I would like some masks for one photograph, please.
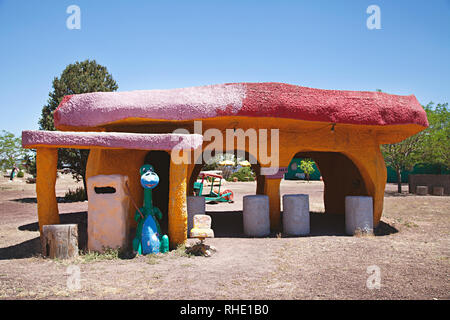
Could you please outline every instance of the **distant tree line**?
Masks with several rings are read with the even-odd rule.
[[[429,127],[415,135],[408,138],[399,143],[383,145],[381,149],[387,166],[393,167],[397,174],[398,192],[401,193],[402,189],[401,183],[402,179],[402,171],[407,170],[412,170],[415,165],[422,164],[438,165],[442,172],[446,169],[450,168],[450,115],[448,107],[448,103],[440,103],[436,105],[432,102],[423,107],[427,114]]]

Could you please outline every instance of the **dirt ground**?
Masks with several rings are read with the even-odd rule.
[[[449,263],[450,197],[418,196],[407,194],[406,184],[403,195],[396,193],[396,185],[387,184],[384,212],[380,225],[372,237],[352,237],[344,235],[344,215],[323,215],[323,187],[322,182],[282,181],[280,193],[306,193],[310,195],[311,222],[311,235],[306,237],[287,237],[274,234],[266,238],[246,238],[242,231],[242,196],[255,193],[256,184],[252,182],[228,183],[227,187],[235,192],[235,203],[208,205],[207,210],[212,217],[216,237],[205,242],[217,248],[218,252],[209,258],[186,255],[183,250],[176,250],[164,255],[153,255],[131,259],[119,256],[113,252],[104,255],[84,254],[76,259],[65,261],[53,260],[41,257],[37,222],[35,184],[26,184],[22,178],[12,182],[1,176],[0,181],[0,299],[302,299],[450,299]],[[74,190],[77,185],[70,176],[64,175],[57,180],[57,193],[62,223],[79,223],[80,234],[86,231],[87,202],[62,203],[62,198],[69,187]],[[380,287],[373,287],[373,278],[379,274]],[[85,239],[80,236],[80,246],[85,246]]]

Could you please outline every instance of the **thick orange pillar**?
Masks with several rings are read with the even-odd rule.
[[[36,186],[39,230],[40,230],[42,236],[42,229],[44,225],[56,224],[60,223],[58,208],[55,189],[57,172],[58,150],[57,148],[48,148],[43,147],[37,148],[36,157],[37,174],[36,179]]]
[[[368,195],[373,197],[373,221],[374,227],[377,227],[380,221],[383,212],[384,194],[387,177],[387,169],[379,146],[377,145],[366,149],[362,152],[356,152],[348,153],[347,155],[355,164],[358,168],[364,180]]]
[[[270,222],[271,232],[277,232],[281,230],[281,217],[280,213],[281,209],[280,200],[280,183],[282,179],[275,179],[266,177],[264,180],[264,194],[269,197],[269,204]]]
[[[188,165],[184,163],[175,163],[172,161],[170,165],[169,192],[168,219],[168,228],[170,248],[173,249],[177,247],[177,245],[182,244],[187,240],[187,206],[186,201],[187,181]]]

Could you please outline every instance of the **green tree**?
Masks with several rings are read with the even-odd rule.
[[[36,156],[35,151],[26,154],[23,159],[24,161],[24,165],[26,172],[36,177],[37,170],[36,169]]]
[[[384,157],[385,162],[387,166],[391,166],[397,174],[398,193],[402,193],[402,183],[401,172],[404,170],[412,170],[415,164],[421,162],[423,155],[423,147],[424,133],[423,131],[402,141],[398,143],[394,144],[381,145],[381,150]]]
[[[381,149],[387,166],[391,166],[396,171],[397,175],[398,192],[401,193],[401,172],[404,170],[412,170],[416,164],[424,163],[440,165],[442,170],[445,167],[450,167],[450,119],[448,107],[448,103],[439,104],[435,107],[431,101],[428,105],[423,107],[427,114],[429,127],[416,135],[412,136],[397,144],[383,145]]]
[[[229,179],[230,180],[232,180],[235,176],[238,180],[239,181],[254,181],[255,179],[255,175],[251,169],[250,167],[241,167],[237,172],[233,173]]]
[[[314,161],[311,159],[302,159],[300,163],[300,168],[305,174],[307,181],[309,181],[310,177],[311,174],[315,172],[314,165]]]
[[[421,161],[428,163],[438,165],[441,167],[441,171],[445,168],[450,168],[450,112],[448,109],[448,103],[438,104],[434,107],[434,103],[432,101],[424,108],[427,113],[428,123],[429,121],[429,127],[425,130],[424,135],[422,148],[423,152]]]
[[[56,109],[65,95],[79,94],[93,92],[109,92],[118,90],[118,85],[111,75],[104,66],[100,65],[94,60],[86,60],[81,62],[76,62],[67,66],[59,77],[55,77],[53,81],[53,89],[49,94],[49,98],[46,105],[43,107],[39,124],[41,130],[46,130],[55,131],[53,114]],[[83,180],[86,193],[86,179],[85,179],[87,159],[89,154],[89,150],[79,149],[59,149],[58,154],[59,159],[58,164],[59,168],[66,167],[70,169],[74,178],[78,181]]]
[[[11,168],[15,165],[19,167],[27,152],[26,150],[22,148],[21,138],[17,137],[12,133],[4,130],[2,130],[0,136],[0,167],[4,169]]]

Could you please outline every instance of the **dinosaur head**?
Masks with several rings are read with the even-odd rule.
[[[156,187],[158,185],[159,181],[159,177],[154,171],[154,167],[148,164],[144,164],[140,169],[141,179],[141,185],[146,189],[152,189]]]

